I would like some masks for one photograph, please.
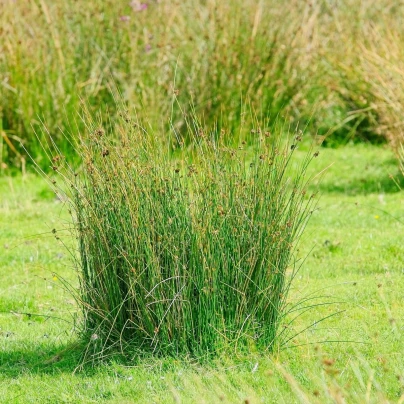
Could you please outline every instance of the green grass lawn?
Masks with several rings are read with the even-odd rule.
[[[74,245],[65,230],[70,222],[67,208],[63,202],[57,201],[43,180],[33,175],[0,179],[0,275],[0,403],[88,403],[105,402],[128,403],[137,402],[154,403],[251,403],[404,402],[404,300],[404,247],[402,240],[404,225],[404,197],[390,175],[402,184],[394,157],[388,149],[363,145],[334,149],[322,149],[312,168],[314,173],[331,164],[320,186],[321,196],[318,209],[314,214],[301,241],[300,254],[302,258],[308,256],[294,281],[289,299],[292,304],[312,296],[305,304],[315,306],[308,311],[291,313],[285,324],[284,340],[291,339],[274,354],[253,353],[246,357],[235,357],[229,354],[208,365],[195,364],[191,360],[155,359],[136,361],[131,368],[115,362],[75,372],[79,355],[72,347],[76,340],[74,325],[79,319],[73,297],[64,290],[62,279],[74,285],[77,281],[69,254],[63,244]],[[56,241],[53,228],[61,239]],[[286,323],[301,313],[291,324]]]

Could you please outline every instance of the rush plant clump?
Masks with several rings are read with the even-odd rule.
[[[160,144],[159,137],[125,114],[122,121],[111,134],[94,124],[89,125],[89,135],[80,138],[76,147],[82,161],[81,170],[74,171],[57,158],[54,166],[70,189],[69,197],[79,248],[78,268],[80,276],[80,288],[78,300],[83,312],[83,334],[87,342],[87,353],[93,360],[118,350],[127,356],[148,352],[166,355],[188,354],[195,357],[213,354],[222,349],[243,350],[253,346],[259,349],[270,350],[274,347],[279,324],[285,312],[286,296],[296,270],[295,247],[315,204],[315,196],[306,194],[307,182],[306,170],[312,158],[318,155],[311,150],[297,162],[293,158],[302,138],[300,132],[285,134],[284,128],[279,127],[272,134],[259,126],[250,131],[250,142],[241,141],[236,147],[225,146],[223,130],[220,134],[207,131],[195,120],[187,126],[192,143],[185,148],[179,137],[168,147]]]

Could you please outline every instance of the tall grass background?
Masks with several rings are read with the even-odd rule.
[[[351,140],[388,140],[394,148],[402,141],[402,102],[403,8],[401,2],[344,0],[340,1],[293,1],[286,3],[277,0],[224,2],[187,0],[179,2],[154,1],[117,3],[110,1],[5,1],[0,2],[0,109],[1,153],[3,164],[22,164],[24,157],[20,142],[24,144],[45,168],[47,163],[39,142],[34,133],[45,121],[49,133],[39,140],[48,141],[50,135],[58,140],[62,152],[67,156],[74,154],[61,132],[69,132],[82,102],[89,106],[92,114],[108,110],[110,116],[114,116],[114,104],[107,86],[116,84],[127,102],[138,110],[138,116],[147,116],[164,138],[170,130],[168,115],[178,131],[187,132],[183,116],[194,108],[206,124],[233,129],[238,127],[241,119],[249,119],[241,114],[242,99],[249,99],[254,108],[272,116],[282,115],[304,126],[309,124],[308,130],[327,137],[326,144],[335,145]],[[172,93],[180,99],[184,112],[172,107]]]

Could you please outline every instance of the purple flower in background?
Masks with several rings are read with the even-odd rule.
[[[152,48],[150,44],[146,44],[145,47],[145,52],[148,53],[150,52]]]
[[[120,21],[127,22],[130,20],[130,16],[124,15],[119,17]]]
[[[129,4],[133,11],[139,12],[147,9],[148,8],[148,4],[146,3],[141,3],[140,1],[132,0]]]

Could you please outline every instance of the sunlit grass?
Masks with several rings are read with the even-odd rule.
[[[337,402],[342,394],[346,402],[398,403],[403,392],[403,345],[402,334],[404,307],[402,302],[403,278],[402,218],[403,196],[388,180],[390,174],[397,176],[397,166],[392,154],[383,148],[359,146],[322,151],[311,168],[316,173],[329,164],[333,163],[323,181],[319,209],[312,217],[301,243],[301,257],[312,251],[295,279],[288,301],[293,303],[310,294],[319,297],[318,303],[333,302],[333,304],[314,308],[291,324],[290,337],[316,321],[314,326],[291,340],[283,350],[270,356],[257,355],[224,357],[209,366],[199,366],[185,361],[145,359],[132,368],[112,364],[73,375],[78,358],[74,351],[66,351],[75,341],[72,314],[78,310],[72,299],[59,284],[62,277],[79,286],[76,275],[60,241],[55,240],[52,229],[62,230],[69,216],[66,208],[45,191],[47,186],[39,179],[32,176],[0,179],[1,202],[0,267],[2,278],[0,327],[1,373],[0,402],[72,402],[79,403],[100,402],[198,402],[217,403],[221,396],[225,402],[242,402],[248,398],[251,403],[268,402],[278,403],[309,402]],[[346,311],[323,322],[317,321],[341,310]],[[52,316],[48,318],[17,314],[26,312]],[[73,241],[60,234],[63,241],[72,245]],[[60,317],[69,321],[65,322],[53,317]]]

